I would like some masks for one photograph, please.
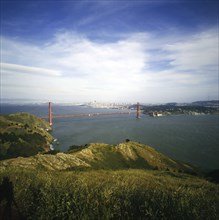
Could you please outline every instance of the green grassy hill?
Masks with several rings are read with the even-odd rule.
[[[53,138],[47,131],[51,129],[48,123],[42,119],[36,117],[36,116],[26,113],[15,113],[17,114],[1,115],[0,118],[0,159],[4,159],[11,158],[19,156],[28,156],[37,154],[38,152],[48,150]]]
[[[175,161],[158,152],[151,147],[146,145],[134,142],[126,142],[119,144],[115,145],[103,144],[98,143],[89,145],[85,148],[74,150],[67,153],[57,153],[56,155],[42,154],[26,158],[18,158],[4,161],[0,162],[1,168],[2,169],[9,166],[12,167],[18,167],[31,169],[52,170],[76,170],[99,169],[130,169],[128,168],[137,169],[162,170],[166,170],[176,172],[192,173],[196,173],[196,170],[191,166],[187,164],[181,162]]]
[[[157,171],[138,169],[116,170],[108,170],[70,171],[44,171],[24,169],[10,167],[0,171],[0,183],[2,187],[5,176],[13,187],[13,194],[16,205],[12,204],[11,215],[15,219],[51,219],[89,219],[93,220],[100,219],[131,219],[135,220],[146,219],[151,219],[155,220],[160,219],[177,219],[193,220],[206,219],[217,220],[219,217],[219,186],[198,177],[180,173],[175,173],[168,171]],[[3,213],[6,208],[6,204],[1,203],[0,208],[0,213]]]

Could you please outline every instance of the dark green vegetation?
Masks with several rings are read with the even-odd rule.
[[[42,119],[40,119],[33,115],[26,113],[15,113],[17,114],[3,115],[0,116],[0,159],[4,159],[11,158],[19,156],[28,156],[37,154],[38,152],[48,150],[49,146],[52,141],[52,136],[47,132],[50,128],[47,122]]]

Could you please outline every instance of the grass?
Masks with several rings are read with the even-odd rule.
[[[12,182],[14,187],[14,196],[22,215],[29,219],[113,219],[219,219],[219,189],[218,185],[210,183],[203,179],[185,174],[173,173],[165,171],[124,170],[110,171],[101,170],[97,171],[92,170],[88,172],[46,171],[34,171],[9,168],[0,172],[0,183],[4,176],[8,176]]]
[[[1,144],[0,153],[0,159],[4,159],[11,158],[19,156],[27,156],[34,155],[41,151],[41,152],[49,149],[49,146],[53,139],[51,135],[46,131],[51,129],[48,123],[42,119],[36,117],[36,116],[26,113],[15,113],[17,114],[1,115],[0,118],[0,146]]]
[[[156,151],[152,148],[146,145],[135,142],[130,142],[126,143],[122,143],[114,145],[105,144],[101,143],[93,143],[81,148],[78,147],[76,150],[71,150],[67,153],[62,153],[46,154],[39,154],[35,156],[26,158],[17,158],[9,160],[0,161],[0,170],[9,167],[25,167],[30,169],[53,170],[73,171],[80,170],[96,170],[103,169],[107,170],[130,169],[139,169],[162,170],[166,170],[174,172],[194,174],[198,174],[195,168],[189,165],[179,162],[175,161]]]

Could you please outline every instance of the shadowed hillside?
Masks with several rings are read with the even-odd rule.
[[[28,113],[15,113],[17,114],[1,115],[0,118],[0,146],[1,144],[0,153],[0,159],[4,159],[11,158],[19,156],[28,156],[37,154],[38,152],[48,150],[53,138],[48,132],[51,128],[47,122],[35,116]]]

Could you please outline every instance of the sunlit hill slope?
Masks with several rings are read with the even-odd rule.
[[[98,169],[123,169],[134,168],[139,169],[162,170],[166,170],[180,172],[191,173],[195,173],[195,169],[191,166],[184,163],[175,161],[154,150],[154,149],[146,145],[129,141],[131,142],[126,142],[115,145],[104,144],[102,143],[91,144],[81,149],[73,150],[66,153],[57,153],[56,155],[44,154],[38,154],[38,155],[26,158],[19,158],[2,161],[0,164],[2,169],[8,166],[13,167],[21,167],[31,169],[56,170],[75,170]]]

